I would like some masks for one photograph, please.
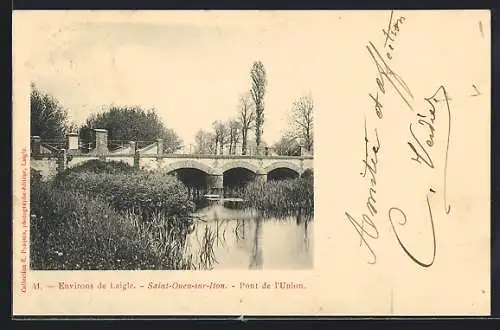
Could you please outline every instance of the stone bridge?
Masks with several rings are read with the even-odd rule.
[[[231,169],[240,168],[248,170],[256,175],[266,175],[272,171],[277,169],[284,168],[295,172],[299,176],[303,174],[305,170],[313,168],[313,162],[312,158],[300,157],[290,157],[268,156],[257,157],[255,156],[223,156],[219,155],[215,156],[207,155],[165,155],[161,157],[140,157],[139,167],[143,169],[156,170],[161,170],[167,173],[180,169],[187,168],[197,169],[210,175],[222,175]]]
[[[257,179],[265,181],[270,173],[277,170],[286,170],[300,177],[307,170],[313,170],[313,155],[291,156],[284,156],[262,153],[257,155],[193,154],[174,153],[170,154],[164,153],[162,140],[158,140],[141,149],[136,148],[135,142],[129,142],[125,147],[112,151],[108,150],[107,135],[106,130],[96,130],[96,147],[88,153],[82,153],[79,149],[78,136],[74,134],[68,135],[67,148],[58,150],[52,158],[52,166],[57,166],[58,171],[80,165],[92,159],[100,159],[106,161],[121,161],[140,169],[170,173],[183,169],[196,169],[213,178],[214,188],[222,188],[224,183],[224,174],[234,169],[244,169],[254,174]],[[34,143],[32,137],[32,153],[31,166],[36,169],[44,161],[40,151],[43,146],[35,137]]]
[[[277,156],[209,155],[175,154],[156,155],[152,154],[126,155],[120,154],[108,154],[105,156],[81,155],[68,156],[67,167],[74,167],[92,159],[99,159],[109,161],[121,161],[133,166],[146,170],[155,171],[161,171],[168,174],[183,169],[195,169],[203,172],[214,179],[214,188],[223,188],[224,182],[224,174],[235,169],[244,169],[254,174],[258,180],[266,181],[272,171],[285,169],[293,172],[298,176],[302,176],[306,170],[313,170],[313,157],[309,156],[299,156],[295,157]]]

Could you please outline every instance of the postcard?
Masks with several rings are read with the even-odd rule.
[[[13,11],[13,316],[88,315],[230,315],[234,316],[299,315],[341,316],[490,315],[490,144],[491,50],[490,12],[482,10],[426,11]]]

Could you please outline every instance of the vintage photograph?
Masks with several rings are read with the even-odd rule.
[[[18,316],[123,315],[158,316],[162,315],[345,316],[489,315],[491,309],[490,142],[491,104],[491,16],[489,11],[278,11],[219,11],[215,10],[155,11],[19,11],[13,15],[13,91],[12,256],[13,314]]]
[[[212,270],[227,269],[288,270],[313,268],[314,231],[314,119],[315,107],[313,74],[302,67],[308,60],[307,49],[296,46],[304,40],[285,28],[249,27],[212,24],[122,22],[77,22],[55,27],[40,26],[38,49],[27,64],[31,69],[30,122],[30,270]]]

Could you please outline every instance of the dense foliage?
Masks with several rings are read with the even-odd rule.
[[[277,154],[281,156],[300,156],[301,154],[301,147],[295,138],[289,135],[290,134],[284,134],[280,139],[280,140],[275,143],[272,147],[273,151]]]
[[[65,138],[65,134],[71,129],[69,122],[67,110],[51,95],[41,90],[33,83],[31,87],[30,104],[31,112],[30,116],[31,122],[30,121],[31,136],[39,136],[44,140],[61,140]]]
[[[243,191],[244,197],[250,205],[260,211],[265,215],[280,216],[296,215],[298,213],[303,215],[312,216],[314,212],[314,189],[313,178],[312,175],[305,178],[300,178],[277,181],[273,181],[263,182],[255,181],[248,184]]]
[[[99,173],[84,172],[78,173],[68,172],[55,178],[54,186],[62,190],[71,190],[78,186],[78,190],[87,192],[93,196],[98,196],[108,203],[118,211],[128,211],[142,215],[145,220],[149,220],[154,214],[160,214],[177,219],[185,220],[194,209],[194,204],[189,199],[186,187],[179,180],[172,176],[157,173],[140,171],[121,174]]]
[[[92,159],[83,163],[67,169],[64,173],[80,173],[84,172],[99,173],[129,173],[137,170],[132,166],[127,163],[120,161],[104,161],[96,159]]]
[[[166,127],[154,109],[145,110],[139,107],[133,106],[132,107],[111,106],[106,111],[91,115],[80,129],[80,138],[83,143],[88,143],[93,141],[92,134],[92,129],[97,128],[108,130],[108,143],[111,148],[114,142],[119,141],[153,141],[159,138],[163,139],[163,143],[164,151],[170,153],[180,149],[182,146],[182,142],[179,136],[173,130]]]
[[[52,182],[42,182],[39,174],[32,170],[31,181],[31,269],[187,269],[193,267],[190,256],[184,256],[184,245],[186,234],[192,229],[192,220],[188,217],[194,205],[187,199],[186,188],[176,179],[169,176],[150,175],[141,172],[133,173],[117,173],[67,172],[59,176]]]

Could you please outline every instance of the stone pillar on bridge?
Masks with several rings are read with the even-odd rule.
[[[129,141],[130,154],[131,153],[133,155],[135,155],[136,147],[136,142],[134,141]]]
[[[164,152],[163,147],[163,139],[159,138],[157,140],[156,138],[157,154],[157,160],[156,164],[158,169],[160,169],[162,168],[163,156]]]
[[[79,149],[79,137],[78,133],[68,133],[66,136],[67,141],[67,145],[68,151],[73,151],[73,152]]]
[[[135,150],[134,157],[134,168],[139,169],[140,163],[140,154],[138,150]]]
[[[133,157],[133,167],[137,169],[139,168],[139,164],[140,156],[139,152],[137,148],[137,143],[134,141],[129,141],[130,150]]]
[[[163,139],[160,139],[160,138],[156,140],[157,148],[157,156],[159,157],[163,156]]]
[[[94,129],[95,135],[95,152],[99,157],[100,159],[105,160],[105,158],[108,152],[108,148],[107,144],[108,140],[108,131],[105,129]]]

